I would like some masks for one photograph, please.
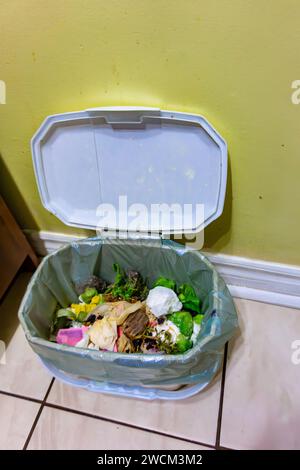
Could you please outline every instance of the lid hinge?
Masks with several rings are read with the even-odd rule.
[[[104,230],[99,230],[97,231],[98,235],[104,238],[105,237],[113,239],[113,238],[118,239],[149,239],[159,240],[163,239],[163,235],[162,232],[155,232],[135,231],[137,232],[129,231],[116,230],[106,229],[102,229]]]

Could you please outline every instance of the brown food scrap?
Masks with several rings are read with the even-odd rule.
[[[122,333],[117,342],[117,346],[118,352],[128,353],[132,353],[134,352],[134,348],[133,344],[129,338],[123,333]]]
[[[99,305],[90,312],[97,317],[106,317],[112,319],[116,321],[117,325],[121,325],[126,320],[128,316],[134,312],[139,310],[144,305],[139,301],[135,303],[130,303],[126,301],[117,301],[115,302],[109,302]]]
[[[92,276],[83,282],[76,283],[75,288],[78,295],[80,295],[84,292],[86,288],[96,288],[96,289],[99,293],[103,293],[105,290],[107,285],[106,281],[105,281],[97,276],[93,275]]]
[[[131,339],[133,339],[141,335],[144,331],[146,326],[147,326],[149,319],[147,315],[144,310],[145,309],[140,309],[130,314],[125,321],[123,325],[123,330],[127,337]]]
[[[150,324],[153,323],[157,324],[157,318],[151,311],[147,305],[145,306],[146,312],[147,316],[148,314],[148,319]]]

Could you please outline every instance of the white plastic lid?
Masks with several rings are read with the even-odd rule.
[[[225,195],[227,171],[227,147],[225,141],[202,116],[149,108],[114,107],[110,108],[101,108],[50,116],[46,119],[32,139],[32,153],[36,177],[43,206],[68,225],[82,228],[148,232],[155,231],[163,234],[198,232],[222,214]],[[167,217],[168,208],[175,204],[188,208],[190,216],[180,220],[178,216]],[[204,219],[197,209],[200,203],[204,208]],[[153,215],[153,206],[160,213],[159,217]],[[139,209],[147,208],[148,215]],[[115,214],[111,211],[110,207],[115,207]],[[120,207],[120,195],[123,202]],[[103,209],[106,214],[103,218]]]

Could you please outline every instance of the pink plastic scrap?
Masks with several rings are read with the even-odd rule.
[[[60,329],[58,332],[56,340],[58,344],[65,344],[71,346],[75,346],[83,337],[84,332],[88,330],[88,328],[84,326],[80,328],[74,328]]]

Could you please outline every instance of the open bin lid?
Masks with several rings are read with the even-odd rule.
[[[32,139],[32,152],[36,178],[43,206],[68,225],[81,228],[149,232],[157,232],[162,234],[198,232],[222,214],[225,195],[227,171],[227,147],[225,141],[202,116],[161,110],[154,108],[113,107],[109,108],[99,108],[50,116],[45,120]],[[168,216],[168,210],[175,204],[187,209],[185,217]],[[203,204],[204,213],[197,209]]]

